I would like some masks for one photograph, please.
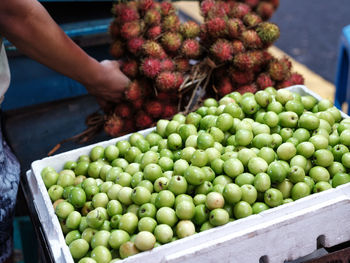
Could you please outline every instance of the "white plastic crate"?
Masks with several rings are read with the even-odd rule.
[[[318,242],[327,247],[335,245],[350,240],[350,189],[350,183],[318,194],[314,194],[289,204],[284,205],[227,224],[162,246],[126,259],[125,262],[172,262],[176,263],[181,262],[257,262],[282,262],[286,260],[293,260],[306,255],[316,250]],[[33,202],[37,212],[53,257],[56,262],[74,262],[66,245],[60,226],[44,184],[41,178],[40,171],[47,166],[51,166],[57,170],[61,169],[66,161],[76,159],[81,155],[88,154],[93,147],[97,145],[107,146],[121,140],[127,139],[129,135],[81,148],[33,162],[31,171],[26,171],[30,189],[34,198]],[[320,101],[321,97],[309,90],[304,86],[299,85],[287,88],[302,95],[311,95]],[[151,128],[139,132],[144,135],[149,133],[155,128]],[[349,118],[346,114],[342,113],[343,118]]]

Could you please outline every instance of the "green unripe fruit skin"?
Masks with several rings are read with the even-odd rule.
[[[221,208],[217,208],[213,210],[212,210],[209,215],[209,222],[214,226],[218,226],[223,225],[229,222],[229,215],[227,211]]]
[[[71,254],[74,259],[79,259],[83,257],[88,252],[89,248],[89,244],[83,239],[78,239],[76,240],[75,240],[71,243],[70,243],[69,247]]]

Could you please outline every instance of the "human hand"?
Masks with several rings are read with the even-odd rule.
[[[95,81],[93,81],[85,86],[89,93],[96,97],[97,101],[100,105],[102,109],[107,110],[111,104],[119,102],[123,95],[125,88],[129,85],[130,81],[119,69],[119,63],[116,61],[108,60],[104,60],[99,63],[100,67]]]

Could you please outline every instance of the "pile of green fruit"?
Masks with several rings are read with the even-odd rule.
[[[349,170],[350,166],[350,119],[342,119],[340,111],[335,108],[329,100],[318,101],[310,96],[302,96],[284,89],[267,88],[254,94],[233,92],[220,100],[206,99],[202,107],[186,116],[177,113],[171,120],[159,120],[154,131],[144,136],[139,133],[132,134],[128,139],[107,147],[95,146],[88,155],[80,156],[78,160],[66,162],[62,171],[58,172],[47,166],[41,173],[73,258],[79,262],[112,262],[194,234],[275,207],[288,203],[306,196],[350,182]]]

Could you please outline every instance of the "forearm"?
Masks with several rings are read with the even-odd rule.
[[[69,38],[66,35],[49,15],[39,2],[35,0],[1,0],[0,5],[0,34],[4,35],[7,39],[13,43],[21,52],[47,66],[86,85],[93,85],[100,76],[98,76],[100,64],[94,59],[89,56]]]

